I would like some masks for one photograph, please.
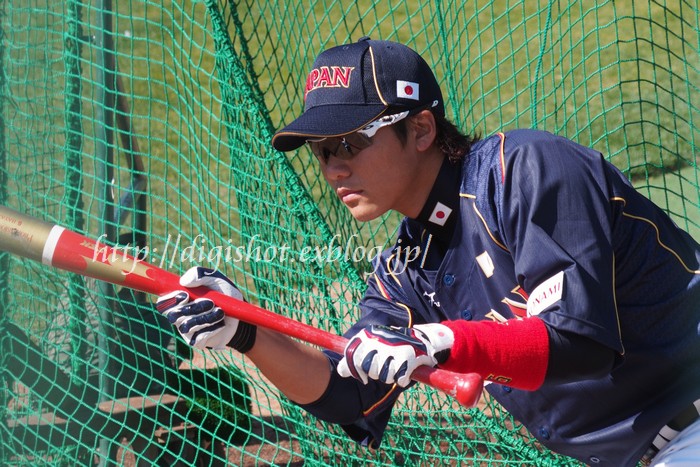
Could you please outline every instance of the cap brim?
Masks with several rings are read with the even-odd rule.
[[[309,139],[346,135],[362,128],[382,114],[388,108],[383,105],[336,105],[318,106],[307,110],[303,114],[288,125],[276,132],[272,139],[272,146],[279,151],[290,151],[299,148]]]

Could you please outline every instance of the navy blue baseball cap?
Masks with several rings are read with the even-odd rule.
[[[405,45],[396,42],[372,40],[365,37],[356,42],[324,50],[316,59],[306,81],[304,93],[305,108],[303,114],[286,126],[275,133],[272,139],[273,148],[282,151],[291,151],[305,144],[306,140],[345,135],[361,129],[374,120],[383,115],[421,108],[432,108],[434,112],[444,116],[444,103],[440,88],[430,67],[420,55]]]

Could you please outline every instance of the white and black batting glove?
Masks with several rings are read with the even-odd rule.
[[[433,367],[445,361],[449,356],[450,350],[454,343],[454,335],[451,329],[438,323],[418,325],[408,328],[372,325],[362,330],[349,340],[345,348],[343,357],[337,366],[337,372],[344,377],[353,377],[360,380],[366,385],[370,378],[388,384],[395,383],[404,388],[411,382],[411,375],[418,366],[425,365]]]
[[[157,310],[166,317],[175,327],[186,342],[193,347],[202,349],[206,348],[218,350],[230,347],[242,353],[247,352],[254,345],[257,327],[228,316],[209,299],[198,299],[191,301],[187,291],[179,290],[160,296],[156,303]],[[192,267],[180,279],[180,285],[187,288],[193,288],[202,286],[243,301],[243,296],[233,282],[219,271],[200,267]]]

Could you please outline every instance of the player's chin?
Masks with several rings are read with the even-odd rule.
[[[353,205],[346,204],[346,206],[349,210],[351,214],[357,221],[362,222],[368,222],[378,218],[384,214],[389,210],[383,209],[377,206],[371,206],[361,203],[357,203],[359,204]]]

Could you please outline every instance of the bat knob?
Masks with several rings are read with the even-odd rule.
[[[467,373],[465,374],[460,374],[457,382],[455,386],[455,391],[454,398],[463,406],[469,408],[476,406],[483,392],[483,380],[480,375],[473,373]]]
[[[453,397],[464,407],[469,408],[476,406],[479,400],[483,390],[483,381],[480,375],[475,373],[456,373],[427,366],[423,366],[416,368],[412,375],[412,379],[422,382],[440,390]]]

